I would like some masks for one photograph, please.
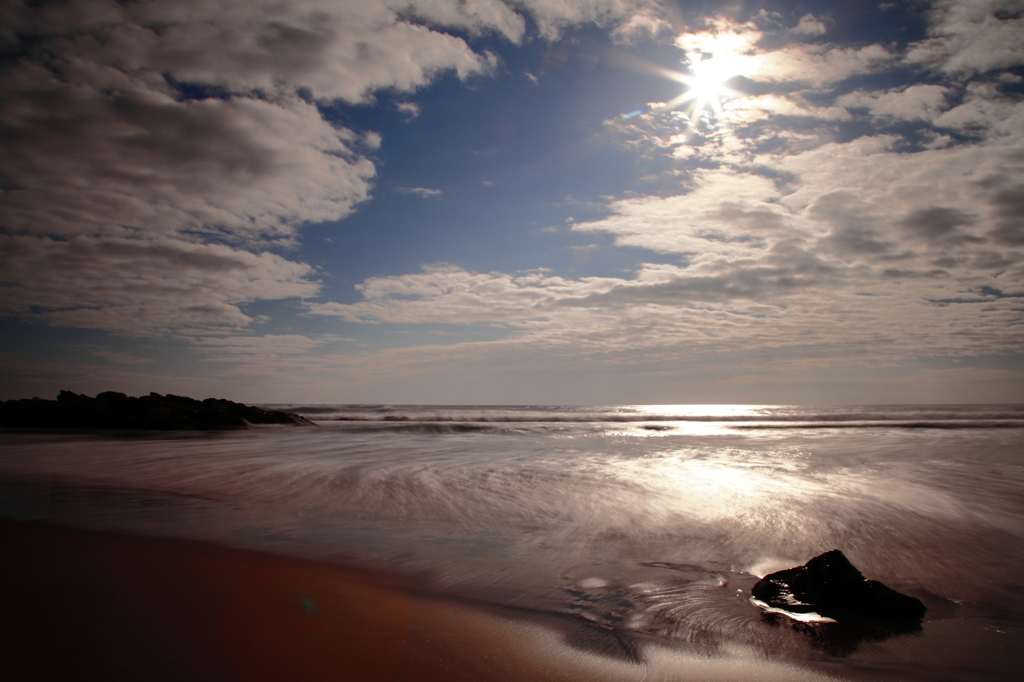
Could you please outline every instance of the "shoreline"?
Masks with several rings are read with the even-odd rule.
[[[525,611],[431,594],[409,579],[324,563],[182,539],[129,535],[0,518],[0,534],[7,558],[0,565],[4,607],[0,612],[0,660],[8,680],[34,680],[100,678],[107,680],[497,680],[671,680],[825,679],[805,666],[749,658],[723,659],[694,656],[655,643],[637,663],[615,635],[567,616]]]

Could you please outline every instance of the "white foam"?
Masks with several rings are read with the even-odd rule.
[[[750,602],[768,613],[775,613],[783,615],[800,622],[819,623],[834,623],[839,622],[834,619],[823,616],[815,612],[807,612],[805,613],[793,612],[770,606],[766,603],[751,596]]]
[[[780,559],[772,557],[765,557],[742,569],[742,571],[763,579],[766,575],[801,564],[801,562],[787,559]]]

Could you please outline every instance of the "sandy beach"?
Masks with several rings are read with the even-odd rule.
[[[390,577],[250,551],[228,549],[201,542],[110,534],[0,519],[0,529],[7,558],[1,570],[5,604],[2,613],[3,666],[18,680],[105,678],[123,680],[286,680],[477,680],[556,680],[601,679],[601,672],[554,644],[552,624],[536,618],[512,619],[451,602],[416,595],[414,586]]]
[[[314,429],[268,428],[214,433],[4,433],[0,453],[0,679],[205,680],[786,680],[813,679],[992,682],[1015,678],[1021,665],[1024,610],[1020,585],[1020,429],[984,427],[990,421],[1017,424],[1016,411],[942,409],[800,411],[802,429],[785,410],[769,429],[697,422],[625,421],[629,407],[592,414],[577,408],[553,408],[547,413],[452,408],[428,422],[416,406],[405,408],[409,420],[341,421]],[[748,597],[759,576],[796,565],[831,548],[841,549],[864,575],[923,601],[928,610],[919,628],[875,632],[844,625],[812,627],[765,615]],[[942,428],[902,428],[927,419]],[[844,428],[817,429],[824,416]]]
[[[133,536],[0,519],[0,533],[6,557],[0,570],[4,606],[0,614],[0,658],[5,680],[95,679],[120,680],[648,680],[824,679],[820,672],[763,660],[694,658],[651,649],[648,661],[636,661],[606,632],[572,619],[426,595],[414,581],[325,564],[187,540]]]

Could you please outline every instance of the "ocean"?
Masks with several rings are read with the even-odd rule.
[[[263,405],[304,414],[320,427],[263,427],[217,432],[0,432],[0,516],[130,534],[186,538],[409,576],[437,595],[514,611],[556,615],[584,623],[595,633],[591,640],[569,643],[619,665],[646,666],[651,678],[674,679],[660,667],[672,651],[707,660],[782,661],[825,676],[846,679],[1014,680],[1024,662],[1024,405],[925,405],[822,407],[714,405],[696,406],[539,406]],[[864,575],[919,598],[930,608],[921,627],[883,633],[804,625],[764,614],[748,601],[750,588],[764,574],[800,564],[830,549],[841,549]]]

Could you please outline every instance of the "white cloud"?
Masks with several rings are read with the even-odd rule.
[[[311,279],[312,267],[269,253],[253,253],[224,245],[191,243],[178,239],[102,238],[79,236],[64,240],[28,235],[0,235],[0,264],[5,286],[0,287],[0,309],[64,326],[92,327],[139,335],[170,332],[184,327],[245,326],[251,321],[238,306],[248,300],[314,296],[320,288]]]
[[[412,7],[420,13],[448,16],[455,26],[500,29],[505,24],[486,24],[487,17],[459,11],[459,2],[418,3],[298,1],[283,4],[269,0],[223,0],[215,3],[204,0],[146,1],[121,6],[99,0],[78,0],[65,9],[57,8],[37,15],[32,27],[46,35],[59,35],[65,31],[74,37],[62,47],[95,64],[130,72],[140,69],[169,74],[180,81],[219,85],[238,93],[257,88],[266,92],[286,92],[300,85],[310,89],[315,97],[365,101],[373,90],[390,87],[405,92],[428,83],[439,70],[453,70],[462,78],[491,68],[486,56],[475,54],[461,38],[398,19],[397,11]],[[82,15],[88,15],[92,21],[81,22]]]
[[[261,336],[208,336],[196,338],[194,342],[196,348],[206,360],[225,361],[233,363],[243,363],[250,366],[270,360],[299,356],[324,343],[326,339],[315,339],[302,335],[278,335],[268,334]]]
[[[1020,226],[1023,143],[1019,104],[992,86],[973,83],[958,106],[950,108],[962,90],[953,85],[918,84],[890,90],[848,93],[831,106],[812,106],[812,93],[770,94],[742,99],[723,115],[735,124],[763,125],[764,114],[822,120],[814,130],[777,121],[758,136],[717,128],[681,131],[678,119],[651,114],[608,123],[607,130],[630,135],[649,155],[670,154],[689,164],[671,171],[683,181],[673,196],[665,174],[660,194],[610,200],[607,217],[571,224],[572,231],[610,234],[618,245],[680,256],[677,263],[642,263],[622,277],[563,278],[544,273],[474,273],[453,266],[428,268],[421,274],[366,280],[358,304],[318,304],[312,311],[354,322],[408,324],[501,325],[510,333],[495,341],[389,350],[361,360],[360,371],[382,380],[491,364],[588,372],[589,367],[659,372],[673,366],[690,378],[727,369],[737,381],[773,381],[783,376],[820,376],[839,366],[892,364],[908,358],[1015,352],[1024,340],[1018,294],[1024,291],[1024,231]],[[754,47],[754,30],[721,21],[714,31],[682,37],[685,48],[698,52],[708,41],[733,40],[746,75],[762,82],[799,81],[815,88],[901,64],[901,56],[878,45],[856,48],[791,44],[771,52]],[[929,121],[943,128],[972,132],[978,141],[968,144],[934,133],[933,149],[908,154],[897,136],[865,136],[846,142],[833,142],[827,122],[850,119],[846,107],[886,119]],[[766,141],[773,153],[757,152]]]
[[[655,0],[519,0],[519,4],[527,9],[537,23],[540,34],[545,38],[552,39],[558,36],[563,29],[572,24],[589,23],[615,28],[625,21],[628,25],[630,18],[638,15],[648,17],[647,21],[652,23],[661,11],[661,3]]]
[[[779,375],[788,371],[856,362],[890,362],[917,356],[1005,352],[1022,342],[1013,322],[1019,318],[1014,302],[987,296],[988,305],[930,303],[926,295],[963,296],[955,286],[875,281],[830,274],[811,258],[802,269],[797,258],[781,249],[774,267],[768,261],[716,275],[693,276],[683,267],[646,264],[633,279],[599,278],[575,281],[539,276],[472,273],[457,269],[429,269],[424,273],[368,282],[364,302],[350,305],[328,304],[315,312],[363,322],[472,324],[485,322],[506,324],[518,330],[499,340],[386,350],[360,359],[352,371],[364,377],[387,378],[467,369],[479,363],[573,373],[599,367],[606,373],[617,368],[634,373],[646,367],[663,375],[670,366],[681,372],[708,370],[708,363],[725,365],[729,372]],[[874,296],[859,295],[866,283]]]
[[[440,26],[467,29],[473,32],[496,31],[511,41],[517,43],[521,41],[525,32],[525,19],[515,12],[507,5],[499,0],[463,0],[459,3],[448,0],[391,0],[386,3],[389,8],[400,12],[404,10]]]
[[[380,376],[431,371],[428,358],[448,366],[459,356],[468,364],[487,361],[585,367],[598,362],[604,369],[725,364],[732,373],[771,376],[856,362],[897,362],[908,357],[973,355],[1014,351],[1024,339],[1017,295],[1024,289],[1024,232],[1018,227],[1024,170],[1017,161],[1024,146],[964,146],[906,154],[893,151],[894,138],[866,137],[846,143],[827,143],[806,151],[754,156],[749,165],[763,169],[763,176],[737,167],[693,171],[682,194],[613,200],[607,218],[574,224],[573,231],[611,234],[617,244],[684,256],[680,263],[642,263],[632,275],[568,279],[544,273],[474,273],[453,266],[433,267],[416,274],[369,279],[357,288],[365,299],[355,304],[315,304],[311,312],[355,322],[409,324],[498,324],[514,331],[498,341],[390,351],[378,355]],[[770,180],[770,175],[788,178],[784,184]]]
[[[811,105],[797,97],[771,94],[752,97],[742,97],[731,100],[724,105],[725,115],[729,121],[749,123],[764,118],[766,114],[826,120],[847,120],[851,118],[849,112],[842,107],[835,106],[827,107]]]
[[[614,201],[609,207],[611,215],[600,220],[573,225],[573,230],[585,232],[605,232],[615,235],[616,245],[640,247],[664,253],[691,254],[692,263],[708,258],[728,258],[747,257],[764,249],[777,235],[784,223],[785,213],[768,201],[778,197],[778,191],[767,178],[726,171],[701,171],[695,174],[694,188],[684,194],[667,197],[650,196]]]
[[[709,30],[679,35],[675,43],[688,54],[688,61],[692,64],[700,63],[708,55],[722,63],[722,68],[730,73],[769,83],[796,82],[818,88],[841,81],[852,76],[880,71],[893,63],[898,57],[880,45],[874,44],[859,48],[843,47],[832,44],[790,44],[776,49],[768,50],[757,46],[765,34],[750,24],[741,24],[719,17]]]
[[[966,287],[994,286],[1013,290],[1021,286],[1019,269],[1024,253],[998,244],[1016,244],[1014,234],[1024,234],[1019,228],[1012,228],[1013,188],[1024,184],[1024,170],[1016,160],[1024,145],[1019,135],[1016,141],[993,140],[992,146],[980,145],[928,150],[913,154],[897,154],[887,147],[886,138],[866,138],[845,144],[832,144],[798,155],[774,159],[771,167],[800,177],[800,186],[779,201],[795,213],[807,217],[819,226],[829,225],[831,244],[840,249],[845,242],[850,256],[875,263],[878,268],[917,273],[920,277],[937,268]]]
[[[407,187],[399,187],[398,191],[405,194],[412,194],[424,198],[438,198],[442,195],[442,191],[437,189],[418,187],[409,188]]]
[[[312,268],[270,252],[294,244],[303,223],[342,219],[368,198],[375,169],[364,153],[381,147],[380,133],[351,131],[324,121],[311,98],[367,103],[379,89],[411,93],[446,72],[464,79],[490,73],[498,65],[494,54],[474,51],[464,39],[444,29],[499,35],[515,43],[524,40],[525,13],[532,13],[546,37],[575,22],[594,21],[613,27],[647,4],[622,0],[584,0],[567,4],[535,1],[512,5],[496,0],[381,0],[365,2],[246,0],[143,0],[126,4],[103,0],[73,0],[34,6],[4,2],[1,41],[11,53],[24,53],[0,72],[0,136],[4,148],[0,171],[6,185],[0,223],[5,234],[2,309],[59,324],[150,334],[185,327],[245,326],[252,321],[240,307],[250,300],[312,296],[318,291]],[[414,118],[419,106],[403,101],[398,109]],[[411,188],[419,196],[439,196],[439,189]]]
[[[421,112],[421,108],[417,103],[405,101],[406,102],[398,102],[396,105],[397,110],[406,115],[408,120],[411,120],[419,116]]]
[[[351,150],[354,134],[325,123],[314,106],[295,100],[271,103],[247,98],[182,102],[133,78],[121,77],[85,83],[59,79],[35,65],[23,63],[0,75],[0,86],[7,93],[0,107],[5,136],[0,172],[18,187],[5,195],[2,219],[7,230],[32,234],[144,236],[208,233],[246,243],[292,237],[301,222],[340,219],[367,197],[374,166]],[[120,85],[123,89],[107,92],[103,89]]]
[[[656,37],[673,31],[670,23],[656,14],[653,10],[642,10],[632,14],[612,32],[613,39],[617,42],[624,43],[630,43],[646,37]]]
[[[580,280],[568,280],[535,272],[514,275],[501,273],[473,273],[454,266],[427,266],[422,273],[391,277],[370,278],[356,287],[366,300],[353,304],[324,303],[310,305],[310,311],[318,315],[335,316],[349,321],[370,322],[467,324],[479,322],[497,322],[521,325],[530,319],[546,316],[556,301],[574,298],[583,298],[595,292],[605,292],[625,280],[591,278]]]
[[[190,340],[204,358],[233,365],[221,375],[235,381],[354,380],[443,372],[455,366],[616,367],[698,373],[720,365],[750,376],[850,362],[890,362],[913,356],[1006,352],[1022,347],[1019,302],[1024,280],[1024,230],[1020,226],[1024,121],[1019,103],[988,84],[914,85],[896,90],[848,93],[832,107],[813,104],[821,92],[774,93],[738,100],[728,114],[743,131],[719,127],[698,135],[646,114],[628,122],[653,154],[675,155],[676,190],[662,177],[661,194],[610,200],[605,217],[572,224],[572,231],[609,235],[616,245],[662,254],[620,276],[568,278],[541,271],[475,273],[455,266],[430,266],[420,273],[367,279],[357,303],[307,303],[309,313],[355,323],[491,325],[507,333],[497,341],[313,356],[338,340],[298,335],[246,336],[248,301],[314,297],[320,292],[314,268],[280,255],[306,222],[341,219],[368,198],[375,167],[365,156],[382,145],[380,134],[329,125],[310,99],[369,102],[380,88],[410,94],[445,72],[466,79],[492,73],[497,59],[458,36],[488,34],[525,42],[526,14],[549,39],[573,23],[595,22],[625,39],[664,30],[667,18],[654,3],[629,0],[521,1],[398,0],[381,2],[188,0],[127,3],[75,0],[5,14],[0,42],[16,51],[24,38],[38,48],[0,73],[5,94],[0,110],[4,150],[0,170],[8,184],[2,218],[0,309],[31,319],[138,335],[176,334]],[[823,36],[825,23],[806,14],[779,50],[756,47],[762,30],[720,19],[711,30],[681,36],[679,44],[693,54],[727,48],[737,72],[763,84],[793,83],[816,89],[907,63],[884,46],[803,45],[791,36]],[[932,17],[931,38],[910,47],[909,61],[963,76],[1020,63],[1020,19],[992,14],[1008,2],[944,2]],[[844,107],[866,109],[875,117],[931,122],[948,133],[923,153],[900,152],[900,139],[879,136],[832,143],[833,122],[850,117]],[[438,189],[411,187],[398,190],[426,198],[441,196]],[[412,119],[420,107],[406,100],[395,106]],[[105,351],[109,362],[134,362],[131,356]],[[789,129],[784,118],[806,119]]]
[[[813,87],[820,87],[841,81],[852,76],[880,71],[892,63],[897,57],[879,45],[870,45],[860,48],[847,48],[824,44],[826,45],[793,45],[749,57],[750,63],[744,70],[754,79],[774,83],[793,81],[806,84]]]
[[[823,34],[828,31],[826,25],[819,19],[810,14],[803,15],[798,24],[790,30],[790,33],[802,36],[815,37]]]
[[[936,85],[914,85],[908,87],[879,92],[854,91],[837,99],[836,103],[844,107],[868,109],[873,116],[886,116],[906,120],[920,119],[933,121],[947,106],[947,97],[951,92],[947,87]]]
[[[967,131],[983,132],[990,140],[1000,138],[1005,141],[1020,141],[1024,127],[1024,109],[1015,98],[1002,95],[994,86],[988,83],[973,83],[968,85],[966,95],[959,105],[943,113],[934,120],[936,126]]]
[[[1020,0],[939,0],[930,15],[929,38],[911,46],[906,56],[908,62],[936,68],[950,74],[967,75],[1018,66],[1024,62],[1024,22],[1021,18],[1024,6]]]

